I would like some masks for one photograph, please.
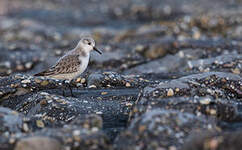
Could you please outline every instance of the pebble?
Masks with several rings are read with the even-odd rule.
[[[6,61],[4,64],[6,68],[11,68],[11,62],[7,61]]]
[[[27,124],[25,122],[23,125],[23,129],[25,132],[29,131],[29,128]]]
[[[36,78],[34,81],[37,83],[41,83],[42,81],[40,79]]]
[[[41,100],[40,103],[41,106],[43,106],[47,104],[47,101],[45,100]]]
[[[103,114],[103,112],[99,111],[95,113],[99,115]]]
[[[89,88],[97,88],[97,86],[95,85],[90,85]]]
[[[81,81],[82,84],[86,82],[86,79],[84,78],[82,78]]]
[[[25,65],[25,66],[27,69],[31,69],[33,65],[33,63],[31,62],[27,62]]]
[[[101,95],[105,95],[109,93],[107,92],[101,92]]]
[[[100,128],[94,127],[90,130],[93,132],[96,132],[100,130],[98,129]]]
[[[132,85],[128,82],[126,82],[125,86],[128,87],[130,87]]]
[[[73,133],[74,136],[79,136],[81,132],[79,131],[81,130],[74,130]]]
[[[23,71],[24,70],[24,66],[22,65],[17,65],[16,68],[18,71]]]
[[[55,49],[55,53],[58,57],[59,56],[62,54],[62,51],[58,49],[56,51]]]
[[[210,112],[211,115],[216,115],[217,111],[215,109],[211,109]]]
[[[136,46],[135,49],[136,52],[140,52],[144,51],[145,47],[145,46],[139,44],[139,45]]]
[[[80,82],[81,80],[81,78],[80,77],[76,79],[76,82]]]
[[[41,86],[45,86],[49,84],[50,83],[46,80],[45,80],[41,82]]]
[[[169,97],[174,95],[174,93],[173,89],[170,88],[167,92],[167,96]]]
[[[146,130],[146,126],[145,125],[141,125],[139,128],[139,132],[142,133]]]
[[[234,74],[240,74],[240,69],[236,68],[231,70]]]
[[[32,82],[28,79],[24,80],[22,80],[21,83],[25,84],[30,83]]]
[[[210,104],[211,100],[207,98],[200,100],[200,103],[206,105]]]
[[[127,101],[126,106],[132,106],[133,104],[129,102],[128,103]]]
[[[36,123],[37,127],[42,128],[46,127],[45,126],[42,120],[36,120]]]

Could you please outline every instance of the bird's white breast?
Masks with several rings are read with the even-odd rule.
[[[87,56],[83,57],[84,56],[79,56],[79,60],[81,61],[79,72],[79,74],[83,73],[86,69],[88,65],[90,56],[88,53]]]

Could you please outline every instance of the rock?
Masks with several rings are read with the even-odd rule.
[[[143,149],[168,149],[172,147],[179,149],[184,143],[189,135],[193,132],[197,134],[201,133],[207,130],[215,130],[215,121],[205,119],[205,117],[201,116],[197,117],[191,114],[170,110],[164,110],[159,108],[157,109],[153,109],[132,120],[130,125],[127,130],[120,134],[115,141],[115,148],[120,150],[125,149],[131,150],[136,148]]]
[[[20,48],[16,47],[16,50],[9,52],[9,50],[5,49],[1,49],[0,60],[0,75],[8,75],[12,73],[21,72],[25,72],[30,70],[40,61],[40,57],[36,57],[42,55],[38,52],[34,50],[30,49],[24,50]]]
[[[15,149],[26,149],[43,148],[43,145],[40,147],[41,144],[44,144],[45,149],[63,149],[61,148],[70,149],[86,149],[84,150],[92,149],[96,150],[107,149],[111,149],[111,146],[107,137],[100,131],[95,128],[87,129],[79,127],[75,125],[67,125],[63,128],[46,128],[42,130],[29,134],[24,134],[18,133],[18,135],[13,135],[6,139],[6,137],[0,140],[0,148],[10,149],[14,143],[15,146],[16,144]]]
[[[111,8],[110,7],[110,12],[112,15],[113,16],[118,19],[124,19],[128,20],[128,19],[132,20],[141,21],[147,21],[159,19],[169,18],[173,18],[173,16],[178,16],[183,14],[184,12],[181,8],[177,6],[177,3],[178,1],[171,3],[168,1],[161,2],[160,5],[153,5],[158,3],[157,2],[159,1],[153,0],[148,2],[146,1],[139,1],[141,2],[133,1],[126,1],[123,3],[118,3],[118,5]],[[179,6],[182,4],[178,3],[180,4]]]
[[[15,110],[17,110],[28,116],[32,118],[34,128],[53,127],[57,127],[62,126],[74,119],[78,118],[79,114],[83,114],[83,115],[91,113],[103,112],[101,115],[104,121],[104,126],[110,126],[111,124],[116,125],[118,122],[120,126],[122,121],[127,119],[130,108],[120,101],[111,101],[112,95],[108,96],[102,96],[100,91],[93,92],[92,91],[93,95],[91,97],[89,92],[88,96],[82,95],[82,98],[64,98],[64,97],[51,94],[44,92],[39,92],[35,94],[31,94],[27,96],[21,97],[16,98],[15,104],[11,104],[11,101],[15,101],[13,99],[9,100],[6,100],[1,104],[6,107],[10,107]],[[130,99],[135,99],[138,95],[133,95]],[[100,96],[101,100],[96,98]],[[121,111],[123,113],[117,113]],[[117,96],[113,98],[118,98]],[[36,122],[33,121],[36,120]]]
[[[165,56],[167,52],[163,47],[163,45],[152,45],[150,49],[149,50],[145,52],[145,56],[148,58],[153,59],[160,57]]]
[[[199,135],[193,135],[187,140],[182,149],[183,150],[192,150],[196,149],[203,150],[207,149],[220,150],[229,150],[227,149],[235,150],[240,149],[242,145],[239,139],[241,138],[241,130],[235,132],[227,132],[217,133],[211,132],[213,133],[207,132],[203,133],[198,136]]]
[[[184,59],[180,58],[176,56],[170,55],[168,55],[164,57],[164,58],[152,61],[142,65],[140,65],[136,67],[129,69],[123,72],[126,74],[130,74],[147,73],[165,73],[174,72],[176,71],[184,65],[185,63]],[[170,61],[173,63],[168,63]]]
[[[201,71],[200,72],[216,71],[219,71],[228,72],[236,74],[240,74],[240,71],[238,70],[242,70],[240,63],[241,64],[242,55],[234,54],[224,54],[226,55],[221,55],[214,58],[202,59],[190,61],[187,62],[188,64],[189,69]]]
[[[172,89],[168,89],[167,94],[168,98],[169,97],[174,95],[174,91]]]
[[[15,128],[11,129],[13,134],[9,134],[10,129],[11,125],[1,134],[0,143],[0,149],[13,149],[13,145],[15,145],[15,149],[19,150],[20,149],[34,149],[43,148],[42,143],[46,149],[57,149],[68,148],[73,149],[71,148],[85,147],[85,149],[108,149],[112,146],[110,146],[108,138],[102,133],[101,128],[103,127],[102,118],[96,115],[83,115],[79,114],[73,121],[68,121],[71,123],[67,123],[61,127],[60,125],[56,129],[52,124],[51,128],[47,128],[51,124],[46,124],[40,128],[42,130],[36,129],[33,121],[40,117],[31,117],[31,119],[26,120],[28,125],[28,132],[23,132],[24,126],[23,128],[17,127],[20,129],[12,131]],[[39,120],[43,124],[48,121],[44,120]],[[10,122],[13,124],[15,123],[15,127],[16,126],[20,125],[15,122]],[[111,131],[108,132],[111,133]],[[7,124],[2,124],[5,125]]]
[[[24,122],[23,119],[23,115],[17,112],[7,108],[1,107],[0,108],[0,121],[1,125],[0,130],[0,134],[8,133],[9,134],[19,132],[22,130]]]
[[[61,145],[57,140],[46,137],[28,137],[30,138],[25,138],[18,141],[14,149],[15,150],[43,150],[41,149],[50,150],[61,150]]]
[[[14,75],[6,77],[0,79],[0,88],[2,93],[0,94],[1,98],[0,96],[1,99],[7,98],[11,96],[17,96],[26,94],[31,92],[37,89],[37,90],[44,89],[48,89],[57,88],[62,86],[62,82],[60,80],[56,80],[37,77],[30,76],[30,75],[17,74],[15,75]],[[46,86],[47,85],[49,86]]]
[[[93,114],[89,114],[85,115],[80,115],[73,120],[70,124],[72,125],[76,125],[84,128],[90,129],[95,128],[99,129],[99,130],[103,128],[103,121],[101,117],[97,115]]]
[[[163,98],[141,97],[141,98],[133,108],[132,113],[131,111],[130,119],[132,119],[135,117],[139,116],[147,111],[158,108],[166,109],[168,110],[172,109],[184,112],[192,113],[193,115],[198,116],[205,115],[209,117],[216,117],[218,122],[221,121],[225,121],[230,123],[242,120],[241,109],[240,110],[241,105],[235,100],[219,99],[215,99],[211,97],[200,97],[196,96],[194,97],[181,97]]]
[[[139,77],[141,76],[126,76],[119,74],[115,72],[106,72],[102,73],[97,73],[89,75],[88,80],[87,78],[87,83],[88,87],[95,85],[95,87],[131,87],[143,87],[149,83],[153,83],[157,81],[153,80],[146,80],[142,78]],[[144,77],[147,78],[149,77]]]
[[[227,73],[217,72],[208,72],[210,73],[196,74],[187,76],[177,79],[166,82],[162,82],[158,85],[149,86],[144,89],[144,95],[147,97],[164,97],[168,96],[166,91],[170,88],[174,89],[178,88],[180,90],[176,92],[175,92],[174,96],[181,95],[186,96],[193,95],[191,96],[202,95],[210,95],[216,98],[237,99],[241,99],[241,93],[240,95],[241,85],[241,77],[237,75]],[[226,94],[228,91],[228,89],[230,94]]]

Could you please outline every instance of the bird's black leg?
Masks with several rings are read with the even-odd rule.
[[[62,93],[65,98],[65,93],[66,85],[65,80],[63,80],[62,85],[63,86],[62,89]]]
[[[65,97],[65,93],[63,89],[62,90],[64,98]]]
[[[71,96],[74,97],[71,86],[69,81],[64,80],[63,83],[64,91],[63,89],[63,96],[65,96],[64,90],[67,88],[67,86],[70,90]]]
[[[69,83],[69,87],[71,94],[71,96],[74,97],[71,86],[70,85]]]

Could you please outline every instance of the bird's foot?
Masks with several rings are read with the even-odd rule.
[[[66,89],[66,87],[68,87],[70,91],[71,95],[71,97],[75,97],[72,90],[71,85],[69,80],[63,80],[64,89],[63,91],[63,96],[65,96],[64,90]]]

